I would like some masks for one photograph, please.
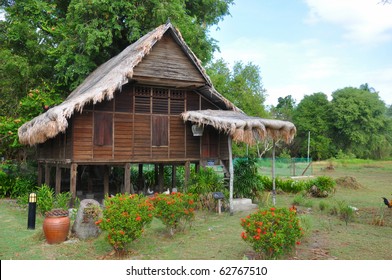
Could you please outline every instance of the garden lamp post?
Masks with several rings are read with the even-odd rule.
[[[28,229],[35,229],[36,217],[36,206],[37,198],[36,193],[30,193],[29,198],[28,217]]]

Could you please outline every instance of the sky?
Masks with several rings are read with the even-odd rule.
[[[349,86],[356,87],[366,83],[377,91],[381,99],[388,105],[392,105],[392,4],[382,4],[380,0],[235,0],[235,4],[230,7],[230,14],[210,30],[211,37],[217,40],[220,51],[214,54],[215,59],[221,58],[232,66],[237,60],[245,64],[251,63],[259,67],[263,85],[267,96],[265,104],[276,106],[279,97],[292,96],[298,104],[304,96],[319,92],[327,94],[330,100],[332,92]]]

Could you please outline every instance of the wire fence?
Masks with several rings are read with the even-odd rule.
[[[302,158],[275,158],[275,176],[287,177],[304,176],[309,176],[313,175],[312,159]],[[257,160],[258,170],[261,175],[272,176],[272,158],[259,158]]]

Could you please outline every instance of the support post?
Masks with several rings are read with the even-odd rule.
[[[42,179],[43,181],[42,174],[43,170],[42,165],[39,161],[38,166],[38,179],[37,177],[38,181],[37,179],[38,186],[41,186],[42,184]]]
[[[158,177],[159,187],[159,192],[161,193],[163,192],[164,182],[164,166],[163,164],[159,164],[159,173]]]
[[[48,186],[50,186],[50,171],[51,169],[49,164],[47,162],[45,165],[45,184]]]
[[[56,172],[55,189],[55,193],[57,194],[61,192],[61,183],[62,171],[62,167],[61,169],[57,163],[56,168]]]
[[[172,190],[176,188],[176,169],[177,171],[176,165],[173,164],[172,167]]]
[[[230,207],[230,215],[232,215],[234,214],[233,195],[233,190],[234,172],[232,156],[232,140],[230,135],[228,138],[228,143],[229,161],[229,167],[230,179],[229,183],[230,195],[229,201]]]
[[[188,187],[188,185],[190,178],[190,161],[186,161],[185,164],[185,175],[184,182],[185,188],[184,192],[186,192]]]
[[[133,195],[134,191],[133,188],[131,192],[131,190],[130,167],[130,163],[126,163],[124,169],[124,189],[125,193],[131,194],[129,193],[132,193]],[[140,169],[140,164],[139,166],[139,171]]]
[[[76,198],[76,192],[77,174],[77,170],[78,164],[74,163],[71,164],[70,175],[70,190],[72,197],[72,201],[71,206],[73,206]]]
[[[104,191],[104,197],[109,194],[109,166],[104,166],[104,188],[103,193]]]
[[[273,187],[272,194],[273,204],[275,207],[276,203],[276,190],[275,167],[275,149],[276,145],[275,140],[273,140],[272,157],[272,181]]]

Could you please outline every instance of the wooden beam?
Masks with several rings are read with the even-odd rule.
[[[272,196],[273,204],[275,207],[276,203],[276,186],[275,163],[275,149],[276,145],[275,140],[273,140],[272,155],[272,189]]]
[[[38,176],[37,180],[38,179],[37,181],[39,188],[42,184],[43,177],[42,174],[43,170],[42,165],[39,161],[38,166]]]
[[[159,164],[159,172],[158,179],[159,185],[158,183],[159,188],[159,192],[161,193],[163,192],[164,182],[164,166],[163,164]]]
[[[109,194],[109,166],[105,166],[104,169],[104,188],[103,193],[104,191],[104,197]]]
[[[72,205],[74,204],[76,197],[76,191],[77,185],[76,187],[77,179],[77,169],[78,165],[76,163],[72,163],[71,165],[70,172],[70,190],[72,197]]]
[[[132,193],[133,195],[134,191],[132,187],[132,191],[131,188],[130,167],[130,163],[126,163],[124,167],[124,192],[129,194]]]
[[[176,169],[177,171],[176,165],[173,164],[172,167],[172,191],[175,187],[176,189]]]
[[[45,165],[45,184],[48,186],[50,186],[50,175],[51,167],[47,162]]]
[[[188,191],[187,190],[188,185],[190,177],[190,161],[186,161],[185,164],[185,170],[184,187],[184,192]]]
[[[230,211],[230,215],[232,215],[234,214],[233,195],[233,190],[234,172],[232,156],[232,141],[231,137],[228,137],[228,142],[229,160],[229,168],[230,178],[229,185],[230,195],[229,199]]]
[[[55,194],[57,194],[61,192],[61,183],[62,173],[62,169],[57,163],[56,168],[56,172],[55,189]]]

